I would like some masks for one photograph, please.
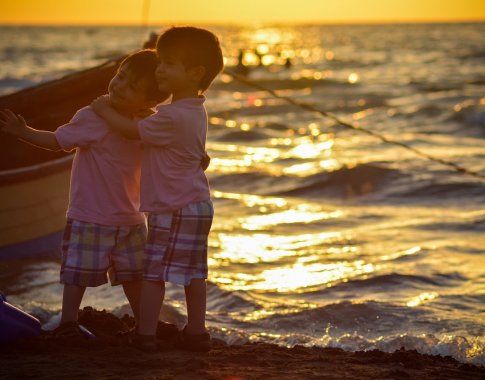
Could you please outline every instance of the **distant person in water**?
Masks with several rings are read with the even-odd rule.
[[[140,139],[145,145],[141,185],[141,210],[148,213],[148,238],[145,252],[147,261],[145,269],[140,312],[140,323],[135,334],[128,340],[130,344],[144,351],[153,351],[157,350],[156,335],[157,322],[165,292],[165,281],[185,286],[188,323],[179,336],[178,347],[194,351],[208,351],[211,347],[211,338],[205,327],[206,303],[206,281],[208,274],[208,237],[213,218],[213,210],[208,181],[200,163],[206,156],[205,147],[208,124],[204,93],[223,67],[223,57],[218,38],[207,30],[194,27],[174,27],[164,32],[157,41],[158,66],[156,72],[159,88],[172,94],[172,103],[158,106],[155,114],[139,121],[128,118],[112,107],[107,97],[99,97],[92,105],[96,112],[107,121],[113,130],[128,138]]]
[[[60,282],[64,285],[60,325],[53,332],[55,336],[71,336],[82,335],[78,323],[78,312],[86,287],[96,287],[106,283],[109,277],[112,285],[122,284],[124,292],[138,322],[141,285],[143,272],[143,261],[147,230],[144,214],[139,211],[139,186],[142,155],[142,146],[140,142],[126,139],[113,132],[91,107],[87,106],[79,110],[69,123],[59,127],[55,132],[35,129],[28,126],[23,118],[8,110],[0,111],[0,129],[34,146],[55,151],[76,149],[72,168],[69,203],[62,247],[62,259]],[[149,109],[169,97],[168,93],[160,91],[156,83],[155,72],[158,61],[154,50],[143,50],[129,56],[123,61],[108,87],[110,106],[131,120],[154,112]]]
[[[240,75],[244,76],[248,75],[250,70],[248,66],[244,64],[244,50],[240,50],[239,53],[238,57],[238,61],[237,65],[233,69],[235,73]]]
[[[144,43],[143,48],[146,49],[155,49],[157,40],[158,38],[158,34],[154,32],[151,32],[149,36],[149,39]]]
[[[292,66],[291,58],[287,57],[285,60],[285,61],[284,65],[285,69],[290,69]]]

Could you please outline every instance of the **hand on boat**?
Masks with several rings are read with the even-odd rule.
[[[0,127],[1,131],[15,136],[20,138],[23,134],[23,132],[29,128],[23,117],[21,115],[13,113],[10,109],[0,110]]]
[[[101,115],[103,111],[110,107],[109,95],[101,95],[92,101],[91,106],[96,113],[100,115]]]

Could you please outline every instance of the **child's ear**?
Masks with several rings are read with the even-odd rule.
[[[148,108],[152,108],[158,105],[158,102],[155,100],[147,100],[147,104]]]
[[[204,76],[206,72],[206,70],[204,66],[198,65],[200,66],[196,66],[192,67],[188,70],[191,77],[194,81],[200,82],[200,81]]]

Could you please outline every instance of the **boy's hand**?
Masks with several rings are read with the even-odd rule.
[[[92,101],[91,106],[96,113],[101,116],[103,112],[110,108],[110,106],[109,95],[102,95]]]
[[[209,156],[206,152],[204,156],[201,160],[201,166],[204,171],[208,168],[211,160],[210,156]]]
[[[12,135],[18,137],[22,137],[29,128],[23,117],[19,115],[14,114],[11,110],[7,109],[3,109],[5,110],[0,110],[0,129],[4,132]]]
[[[137,112],[135,116],[139,118],[146,118],[154,114],[155,112],[151,109],[145,109]]]

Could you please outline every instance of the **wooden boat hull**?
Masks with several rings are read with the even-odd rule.
[[[66,218],[65,216],[69,198],[69,184],[72,159],[71,155],[59,159],[17,170],[5,171],[0,174],[0,197],[3,201],[0,206],[0,259],[33,257],[38,256],[53,256],[60,257],[60,248],[63,230]]]
[[[0,259],[12,259],[30,257],[53,256],[60,257],[60,250],[68,203],[70,175],[73,154],[64,152],[52,152],[33,147],[5,134],[0,134]],[[0,109],[7,108],[24,116],[29,125],[37,129],[53,130],[69,121],[77,110],[88,104],[96,97],[106,92],[109,81],[113,77],[122,58],[120,57],[97,67],[69,75],[61,79],[49,82],[8,95],[0,97]]]

